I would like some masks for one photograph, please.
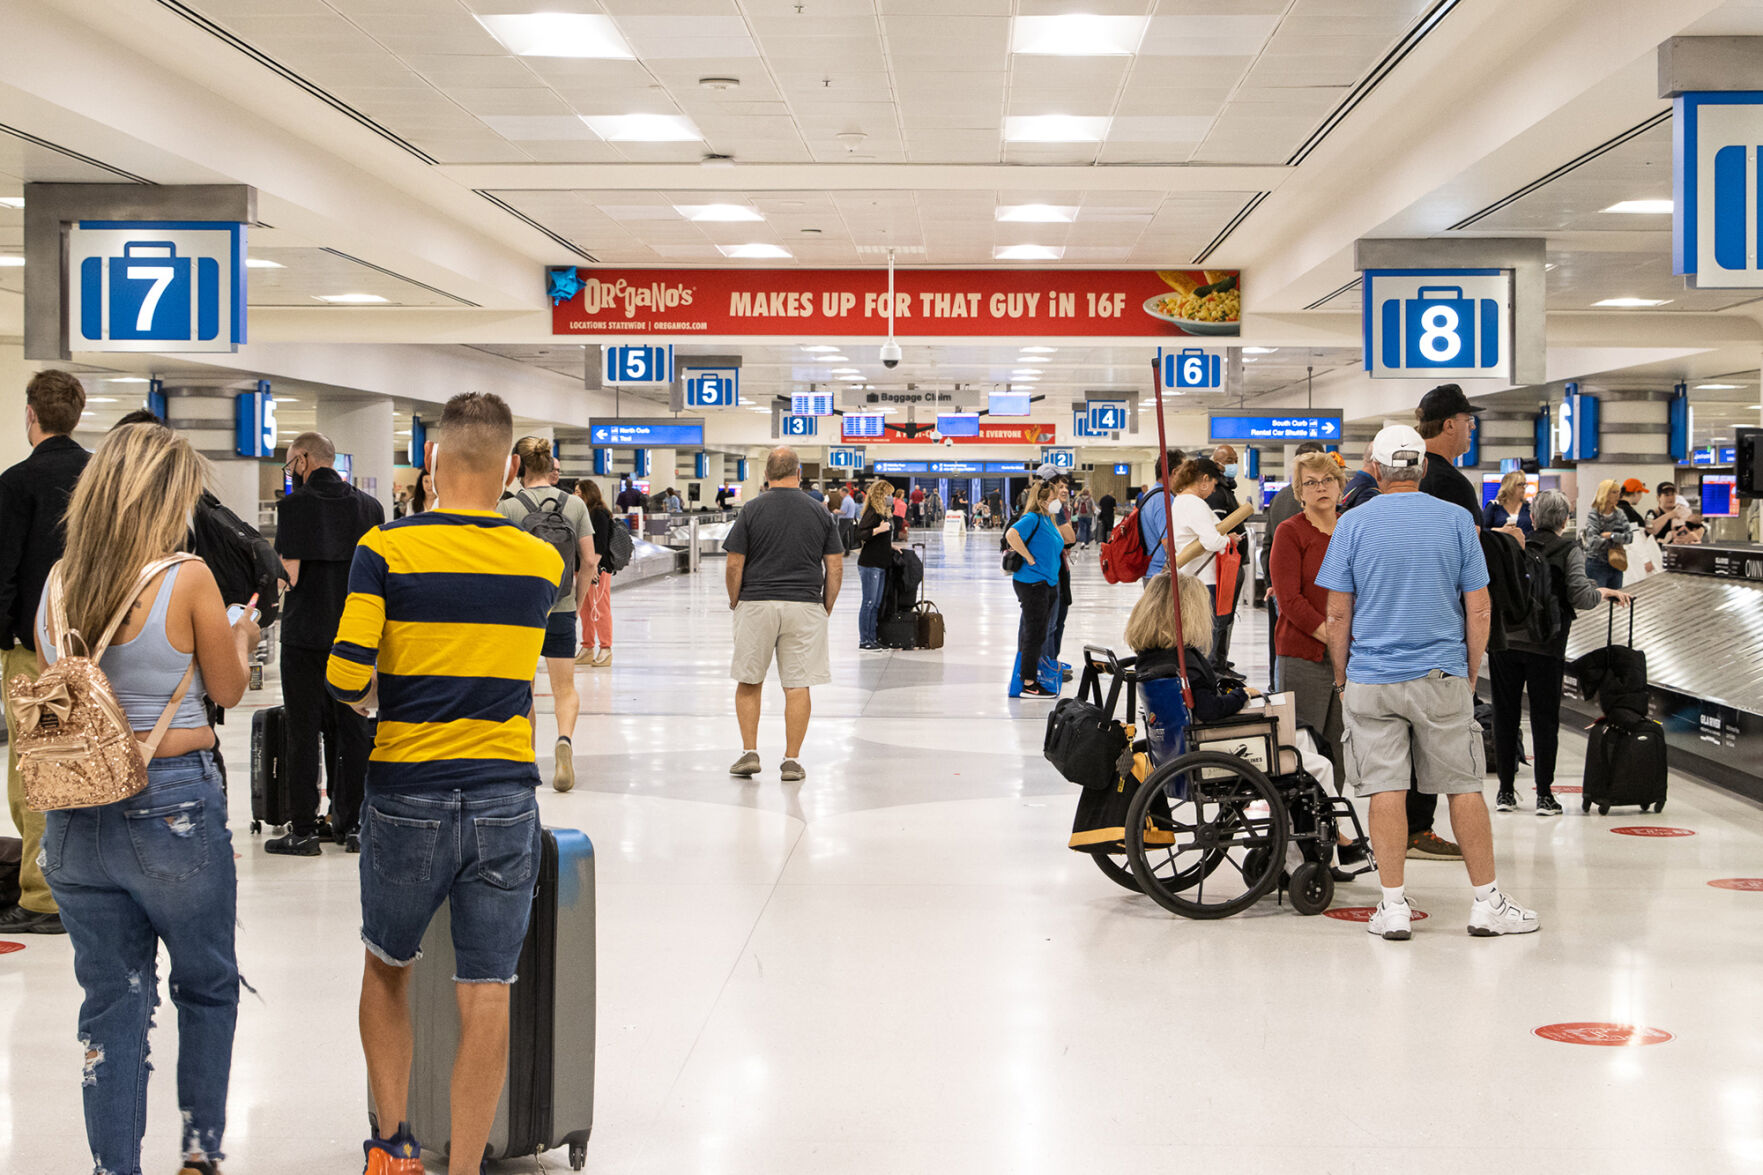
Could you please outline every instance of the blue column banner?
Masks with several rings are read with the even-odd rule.
[[[239,393],[235,398],[235,414],[236,428],[235,451],[239,457],[263,459],[274,456],[276,445],[276,430],[274,401],[268,381],[258,381],[256,392]]]
[[[700,451],[693,454],[693,477],[697,480],[703,480],[707,475],[707,453]]]
[[[426,442],[426,426],[419,416],[412,415],[408,452],[408,464],[419,471],[424,468],[424,462]]]
[[[1579,384],[1570,382],[1566,386],[1560,419],[1557,425],[1557,444],[1564,458],[1575,462],[1595,460],[1599,453],[1599,402],[1597,397],[1579,392]]]
[[[164,385],[162,380],[154,378],[149,380],[148,389],[144,403],[145,408],[156,415],[163,421],[167,419],[167,402],[163,389]]]
[[[739,482],[745,482],[748,478],[748,459],[742,458],[736,460],[736,480]]]
[[[648,476],[650,469],[650,455],[648,449],[638,448],[633,450],[634,472],[635,476],[640,477]]]
[[[1534,445],[1536,461],[1539,468],[1548,468],[1554,464],[1553,433],[1550,409],[1545,405],[1539,407],[1534,426]]]
[[[594,448],[593,453],[593,465],[594,473],[598,476],[611,476],[613,472],[613,450],[605,448]]]
[[[1245,466],[1247,479],[1258,480],[1260,476],[1260,450],[1254,447],[1245,447]]]
[[[1675,463],[1682,464],[1688,459],[1691,438],[1690,423],[1690,406],[1686,383],[1678,383],[1674,387],[1669,406],[1668,420],[1669,454]]]

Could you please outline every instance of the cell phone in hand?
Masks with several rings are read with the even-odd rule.
[[[227,609],[227,617],[230,626],[236,626],[241,616],[249,614],[252,623],[257,623],[260,618],[260,612],[255,606],[259,595],[255,594],[244,604],[238,604],[230,605]]]

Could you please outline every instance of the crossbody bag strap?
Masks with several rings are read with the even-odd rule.
[[[46,635],[60,658],[72,655],[65,612],[65,592],[62,561],[58,560],[52,568],[46,583],[44,597],[47,604],[46,621]]]
[[[145,759],[152,760],[193,680],[196,667],[194,655],[187,667],[179,684],[174,691],[165,709],[146,740],[142,744]]]
[[[99,641],[91,647],[89,657],[96,664],[107,649],[112,638],[127,616],[135,600],[156,575],[174,565],[189,561],[199,561],[196,556],[186,553],[179,553],[151,562],[143,568],[124,602],[103,633]]]

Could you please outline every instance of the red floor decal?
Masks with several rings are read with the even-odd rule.
[[[1611,828],[1610,832],[1617,834],[1630,836],[1660,838],[1696,836],[1695,830],[1663,826],[1623,826]]]
[[[1533,1035],[1556,1042],[1605,1047],[1628,1047],[1666,1043],[1674,1039],[1674,1035],[1664,1029],[1605,1022],[1565,1022],[1533,1028]]]
[[[1327,917],[1350,922],[1367,923],[1375,912],[1376,906],[1358,906],[1356,907],[1338,907],[1323,911]],[[1413,921],[1425,920],[1430,915],[1416,909],[1411,912]]]
[[[1579,794],[1583,792],[1582,786],[1569,786],[1554,786],[1550,789],[1553,793],[1568,794]]]
[[[18,952],[25,949],[25,943],[9,941],[0,941],[0,955],[8,954]]]
[[[1763,878],[1728,878],[1724,879],[1711,880],[1707,884],[1712,887],[1745,892],[1763,892]]]

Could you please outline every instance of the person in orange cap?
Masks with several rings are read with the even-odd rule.
[[[1646,484],[1638,478],[1629,477],[1620,486],[1619,509],[1637,528],[1644,527],[1644,519],[1634,504],[1647,490]]]

